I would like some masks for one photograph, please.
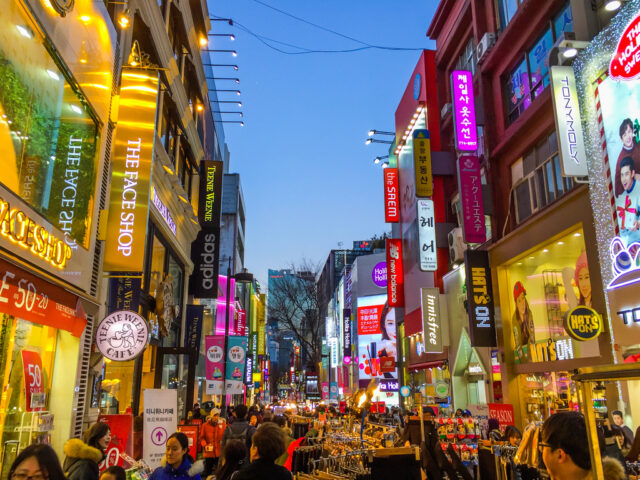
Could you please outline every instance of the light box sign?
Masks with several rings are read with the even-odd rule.
[[[344,363],[346,364],[350,363],[351,357],[352,342],[351,333],[352,335],[351,326],[351,309],[346,307],[343,311],[343,342],[344,346],[343,359]]]
[[[585,149],[579,104],[574,71],[572,66],[551,66],[550,75],[553,94],[553,102],[559,149],[559,154],[563,176],[588,176],[586,153]]]
[[[415,188],[417,197],[431,197],[433,193],[433,184],[431,160],[430,141],[430,134],[428,130],[424,129],[418,129],[413,132],[413,148],[415,179]]]
[[[466,283],[471,343],[473,347],[496,347],[496,332],[493,295],[492,283],[488,252],[477,250],[465,250],[464,257],[466,276]]]
[[[439,299],[439,289],[435,287],[425,287],[421,289],[421,302],[423,323],[424,353],[442,353],[443,349],[441,327],[441,319]]]
[[[419,260],[420,270],[425,271],[437,271],[437,266],[436,232],[435,231],[434,204],[432,200],[428,199],[418,199],[417,204],[418,238],[419,242]]]
[[[167,225],[173,234],[176,235],[177,233],[177,226],[168,208],[162,201],[158,195],[156,190],[154,186],[152,186],[151,194],[152,196],[152,202]]]
[[[614,54],[609,65],[609,75],[616,80],[631,80],[640,78],[640,14],[632,19],[620,37]]]
[[[384,181],[384,192],[385,214],[385,223],[395,223],[399,222],[399,200],[398,177],[398,168],[387,168],[383,169]]]
[[[478,156],[464,155],[458,158],[458,178],[460,197],[462,206],[463,220],[463,227],[464,241],[467,243],[484,243],[486,240],[486,231],[482,193],[482,185]]]
[[[404,276],[402,262],[402,239],[388,239],[386,241],[387,271],[387,277],[388,299],[390,307],[404,307]]]
[[[104,259],[104,271],[133,272],[142,271],[145,251],[154,138],[156,126],[155,122],[158,91],[158,72],[148,73],[139,69],[123,67],[118,121],[113,148],[111,188]]]
[[[469,71],[461,71],[457,70],[452,72],[451,82],[452,90],[454,125],[455,123],[454,134],[455,132],[456,149],[463,151],[476,151],[478,147],[477,132],[473,86],[473,74]]]

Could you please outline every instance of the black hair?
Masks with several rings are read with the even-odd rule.
[[[619,128],[619,135],[621,139],[623,136],[627,129],[627,128],[631,128],[631,129],[633,133],[633,123],[631,119],[629,118],[625,118],[622,122]]]
[[[591,471],[591,461],[589,451],[587,430],[584,417],[580,412],[570,412],[560,412],[550,416],[544,423],[542,429],[542,441],[548,444],[552,450],[562,449],[580,469]]]
[[[12,464],[7,478],[11,478],[18,467],[26,460],[31,457],[35,457],[42,473],[50,480],[64,480],[66,479],[58,458],[55,452],[51,446],[44,444],[39,444],[35,445],[30,445],[20,452]]]
[[[170,439],[175,438],[179,443],[182,449],[187,451],[183,456],[181,463],[183,462],[186,457],[193,464],[194,460],[188,452],[189,444],[188,438],[185,433],[180,432],[176,432],[169,436],[167,440],[167,444]]]
[[[283,430],[273,423],[268,423],[262,425],[257,429],[252,437],[252,445],[257,448],[260,459],[264,460],[268,462],[273,462],[286,451],[285,436]]]
[[[230,479],[231,475],[242,467],[247,456],[247,450],[245,440],[236,439],[227,441],[222,450],[220,460],[214,475],[217,480],[226,480]]]
[[[278,415],[273,418],[273,423],[274,423],[280,427],[283,428],[287,425],[287,422],[283,415]]]
[[[508,441],[509,441],[510,438],[514,437],[522,439],[522,435],[521,433],[516,427],[512,425],[508,425],[505,430],[504,437],[503,435],[503,440]]]
[[[494,418],[489,418],[488,421],[488,425],[489,431],[494,430],[496,430],[500,428],[500,424],[498,419]]]
[[[622,412],[618,410],[615,410],[611,413],[612,417],[616,415],[621,416],[619,417],[623,417],[623,413]]]
[[[630,156],[626,156],[621,160],[620,169],[621,171],[624,166],[629,167],[631,171],[635,171],[635,168],[633,158]]]
[[[103,422],[97,422],[90,427],[84,434],[84,440],[86,444],[99,450],[102,452],[103,450],[98,441],[108,434],[109,434],[110,430],[109,426]]]
[[[235,413],[238,420],[241,420],[245,418],[247,414],[247,407],[242,404],[235,407],[234,412]]]
[[[390,310],[390,307],[388,302],[386,302],[381,313],[380,318],[380,328],[383,340],[391,340],[386,331],[385,324],[385,322],[386,318]]]
[[[112,466],[108,468],[103,472],[102,471],[101,477],[106,474],[109,474],[114,476],[116,480],[126,480],[126,474],[125,469],[119,466]]]

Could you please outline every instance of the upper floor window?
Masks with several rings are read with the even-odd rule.
[[[472,36],[467,43],[458,60],[455,69],[458,70],[464,70],[472,72],[472,74],[475,74],[477,63],[475,52],[476,48],[475,43]]]
[[[515,14],[518,8],[525,0],[496,0],[497,5],[498,21],[500,30],[504,30]]]

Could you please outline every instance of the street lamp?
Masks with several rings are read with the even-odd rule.
[[[394,143],[392,141],[380,140],[372,138],[367,138],[365,142],[366,145],[368,145],[372,143],[390,144]]]
[[[223,103],[236,104],[239,106],[237,107],[242,107],[242,102],[230,101],[221,101],[217,100],[215,101],[211,100],[210,103]]]
[[[205,77],[206,80],[224,80],[235,81],[236,84],[239,84],[240,82],[239,78],[233,77]]]
[[[217,64],[203,63],[203,66],[220,67],[233,67],[234,69],[234,70],[238,71],[238,66],[234,64]]]
[[[235,57],[237,56],[237,52],[236,50],[220,49],[203,49],[200,51],[204,52],[219,53],[230,53]]]
[[[372,129],[370,131],[369,129],[368,136],[370,137],[376,134],[383,135],[395,136],[395,133],[391,132],[384,131]]]
[[[374,160],[374,164],[378,164],[384,159],[388,159],[389,157],[389,155],[385,155],[383,156],[377,156]],[[388,165],[388,162],[384,162],[387,163]]]
[[[229,39],[229,40],[233,41],[235,40],[235,36],[232,34],[215,34],[209,33],[208,36],[215,37],[228,37]]]
[[[239,114],[242,118],[243,116],[243,112],[231,111],[214,111],[211,113],[228,114]]]
[[[240,90],[230,89],[216,89],[216,92],[234,92],[238,95],[242,95],[241,94]]]

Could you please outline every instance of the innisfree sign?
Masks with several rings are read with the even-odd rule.
[[[145,319],[133,311],[121,310],[112,313],[103,319],[98,326],[96,336],[96,345],[99,351],[107,358],[114,361],[128,361],[134,359],[144,351],[149,341],[150,331]]]

